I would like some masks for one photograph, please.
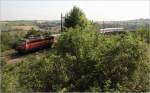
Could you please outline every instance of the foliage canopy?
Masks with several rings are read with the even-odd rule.
[[[66,28],[70,28],[70,27],[74,28],[78,26],[82,28],[87,28],[90,24],[90,23],[83,12],[82,13],[82,9],[81,11],[78,7],[74,6],[72,10],[67,14],[66,13],[64,21],[64,25]]]

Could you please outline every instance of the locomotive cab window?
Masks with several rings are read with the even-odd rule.
[[[17,43],[17,45],[22,45],[26,44],[26,41],[24,40],[19,40]]]

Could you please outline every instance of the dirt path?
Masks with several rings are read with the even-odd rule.
[[[27,59],[29,57],[27,56],[36,55],[34,56],[39,55],[43,55],[45,53],[50,52],[50,49],[41,50],[34,52],[27,53],[25,54],[21,54],[16,51],[12,49],[10,50],[8,50],[2,53],[1,54],[1,58],[2,58],[9,64],[14,64],[14,63],[22,61]]]
[[[26,58],[22,55],[18,54],[15,50],[11,49],[12,50],[8,50],[2,53],[1,56],[4,60],[5,58],[5,60],[8,64],[12,64],[23,60]]]

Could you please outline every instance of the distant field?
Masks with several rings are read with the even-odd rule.
[[[38,29],[38,27],[36,26],[34,21],[0,21],[0,25],[1,31],[6,31],[19,30],[30,30],[31,28]]]
[[[36,26],[33,26],[28,25],[24,26],[11,26],[12,31],[13,29],[22,30],[31,30],[32,28],[36,30],[40,29]]]
[[[18,21],[0,21],[0,25],[6,25],[10,26],[23,25],[35,25],[35,22],[33,21],[27,21],[22,20]]]
[[[0,28],[1,28],[0,30],[3,31],[21,30],[29,30],[33,28],[36,30],[47,31],[51,31],[53,33],[59,33],[60,31],[60,20],[48,21],[50,20],[29,20],[27,21],[23,20],[19,20],[17,21],[0,21]],[[120,27],[125,28],[127,30],[133,31],[138,29],[142,27],[144,27],[150,25],[150,19],[135,19],[135,20],[119,21],[100,21],[94,22],[101,28],[112,28],[116,27],[114,28],[118,27],[116,28]]]
[[[39,20],[35,21],[31,21],[33,20],[29,21],[20,20],[18,21],[0,21],[0,27],[1,29],[0,30],[3,31],[10,31],[21,30],[25,31],[23,30],[31,30],[32,28],[36,30],[46,31],[50,31],[54,33],[55,33],[59,32],[60,28],[60,22],[58,21],[37,21]]]

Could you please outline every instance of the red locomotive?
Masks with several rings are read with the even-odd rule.
[[[43,36],[37,37],[32,37],[34,36],[30,37],[26,39],[20,40],[16,45],[16,50],[19,52],[27,52],[39,49],[46,47],[50,46],[49,47],[54,43],[54,36],[50,36],[44,37]]]

